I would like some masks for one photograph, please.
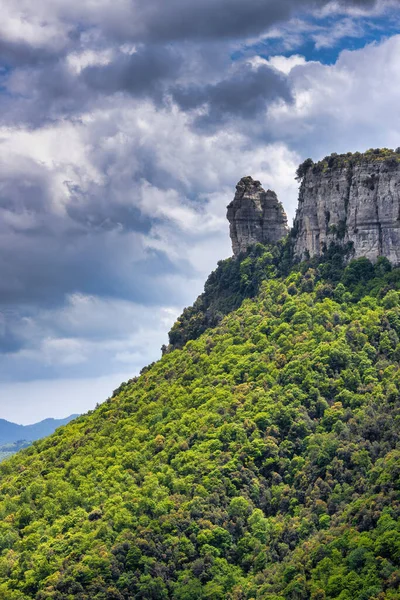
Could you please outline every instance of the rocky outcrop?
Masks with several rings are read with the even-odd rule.
[[[380,256],[385,256],[394,264],[400,264],[400,155],[396,152],[385,150],[377,150],[361,155],[333,155],[314,165],[311,161],[307,161],[305,172],[300,171],[302,181],[300,189],[299,202],[293,230],[295,256],[302,258],[321,254],[324,248],[333,243],[352,246],[352,257],[357,258],[364,256],[374,262]]]
[[[277,242],[288,234],[287,218],[284,210],[275,193],[270,190],[266,191],[262,188],[261,183],[248,176],[241,179],[237,185],[234,200],[228,205],[227,215],[230,225],[230,233],[234,256],[246,251],[248,247],[256,243],[268,244]]]
[[[400,150],[378,149],[360,153],[340,155],[334,154],[317,163],[309,159],[300,165],[297,174],[301,182],[298,207],[291,236],[295,256],[301,259],[322,254],[332,243],[347,248],[349,258],[365,257],[375,262],[379,256],[385,256],[393,265],[400,265]],[[255,243],[269,244],[277,242],[288,234],[287,219],[285,212],[275,193],[270,190],[264,191],[259,182],[245,176],[238,182],[234,199],[228,207],[227,217],[230,224],[230,233],[234,256],[244,252]]]

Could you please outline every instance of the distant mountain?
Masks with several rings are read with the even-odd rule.
[[[49,418],[34,424],[28,425],[20,425],[0,418],[0,446],[7,444],[23,441],[31,442],[47,436],[51,434],[59,427],[65,425],[75,418],[80,415],[74,414],[62,419],[57,419]]]
[[[0,446],[0,462],[4,460],[14,454],[20,450],[29,446],[33,443],[29,441],[21,440],[19,441],[5,444]]]

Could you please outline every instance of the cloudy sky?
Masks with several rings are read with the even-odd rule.
[[[278,193],[291,220],[296,208],[297,184],[294,177],[297,164],[309,156],[316,159],[331,153],[400,146],[400,2],[364,0],[197,0],[2,0],[0,27],[0,417],[23,423],[85,411],[106,398],[119,383],[159,356],[169,328],[183,307],[192,303],[217,261],[231,254],[225,211],[238,179],[250,174]]]

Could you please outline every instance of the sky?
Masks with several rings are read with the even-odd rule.
[[[297,202],[296,168],[307,156],[317,160],[330,153],[400,146],[400,0],[278,0],[167,0],[3,0],[0,27],[0,417],[25,424],[47,418],[85,412],[107,398],[120,383],[137,374],[143,366],[159,358],[161,345],[167,342],[167,332],[184,307],[192,304],[217,262],[232,255],[225,212],[240,178],[249,174],[277,193],[292,222]]]

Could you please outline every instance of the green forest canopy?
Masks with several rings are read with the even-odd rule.
[[[334,249],[319,263],[310,261],[290,268],[269,248],[258,246],[231,268],[230,290],[253,288],[255,297],[244,299],[240,307],[217,321],[215,328],[193,334],[183,349],[170,350],[138,378],[121,385],[112,399],[0,465],[0,597],[8,600],[43,599],[119,600],[134,598],[150,599],[387,600],[399,599],[400,528],[399,524],[400,432],[399,390],[400,386],[400,271],[381,258],[375,266],[363,258],[343,267],[343,256]]]

